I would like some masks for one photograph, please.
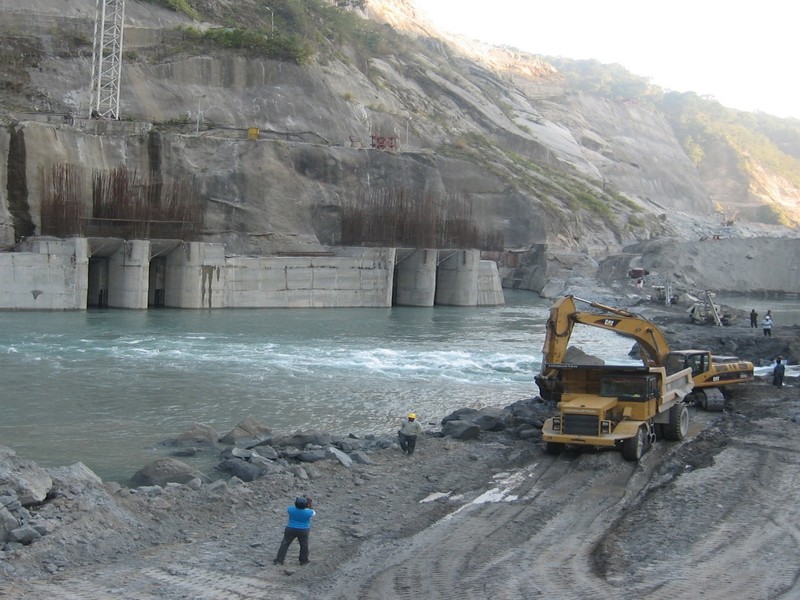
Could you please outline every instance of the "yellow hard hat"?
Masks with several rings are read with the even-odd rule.
[[[408,416],[409,419],[416,419],[416,414],[412,412],[413,413],[409,413]]]

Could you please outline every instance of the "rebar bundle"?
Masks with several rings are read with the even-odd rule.
[[[409,190],[380,188],[368,191],[362,190],[353,202],[346,204],[341,210],[341,241],[343,245],[412,247],[419,248],[472,248],[494,250],[503,250],[503,232],[482,230],[474,221],[471,203],[466,199],[456,194],[439,199],[432,195],[414,195]]]
[[[204,206],[198,198],[196,181],[193,177],[164,181],[158,173],[152,173],[144,179],[134,170],[118,167],[109,171],[94,171],[92,175],[90,216],[86,217],[81,193],[85,189],[85,175],[81,169],[70,165],[54,165],[50,177],[43,176],[42,234],[63,237],[78,235],[92,237],[116,237],[126,239],[178,239],[192,241],[200,239],[204,218]]]

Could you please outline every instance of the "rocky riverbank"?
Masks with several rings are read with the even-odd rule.
[[[440,423],[426,423],[427,432],[413,457],[403,456],[391,436],[336,437],[320,431],[276,432],[250,418],[223,436],[200,423],[165,446],[165,456],[138,471],[129,486],[104,482],[82,464],[45,470],[4,448],[0,454],[0,598],[289,598],[404,597],[400,591],[422,585],[427,597],[451,597],[455,590],[483,590],[469,575],[473,565],[505,556],[506,549],[536,547],[543,553],[554,551],[539,528],[563,518],[583,531],[581,539],[608,539],[598,549],[604,581],[588,587],[596,598],[614,597],[607,586],[645,559],[630,551],[637,543],[635,528],[616,528],[614,519],[576,525],[619,493],[619,510],[644,512],[666,487],[690,484],[693,471],[726,478],[728,462],[727,453],[761,434],[782,448],[784,458],[800,455],[795,436],[800,406],[794,379],[779,390],[761,381],[743,386],[720,414],[694,412],[692,438],[682,443],[658,443],[637,466],[623,461],[618,453],[575,453],[555,459],[544,454],[538,442],[542,420],[554,409],[538,398],[523,399],[503,409],[455,411]],[[687,342],[738,350],[741,357],[756,361],[778,353],[791,357],[798,342],[798,330],[787,328],[770,340],[761,339],[743,326],[711,328],[685,324],[682,312],[659,309],[648,315],[671,335]],[[293,547],[285,568],[271,565],[284,526],[286,506],[300,493],[313,496],[317,513],[312,534],[311,566],[298,570]],[[694,523],[707,519],[706,507],[731,503],[730,488],[719,486],[697,507],[685,502],[676,517]],[[520,582],[518,576],[495,575],[479,570],[493,589],[546,589],[543,580]],[[218,457],[212,476],[184,465],[180,456],[201,451]],[[682,540],[662,536],[661,555],[700,552],[688,531]],[[522,572],[538,562],[526,549],[504,559]],[[777,466],[774,474],[760,470],[760,487],[785,489]],[[782,493],[781,505],[795,506],[792,490]],[[422,580],[406,572],[405,568],[429,569]],[[726,527],[726,516],[713,512],[714,527]],[[591,509],[580,500],[587,494],[601,502]],[[772,518],[789,519],[776,508]],[[421,564],[429,549],[438,553]],[[472,511],[500,511],[491,516]]]

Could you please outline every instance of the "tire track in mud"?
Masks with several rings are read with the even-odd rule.
[[[585,547],[580,541],[598,516],[625,496],[635,466],[622,462],[617,452],[599,456],[592,455],[544,457],[525,469],[508,474],[498,486],[413,537],[375,572],[370,572],[371,556],[387,549],[371,547],[347,567],[353,576],[327,596],[332,599],[427,598],[433,599],[566,597],[561,586],[543,585],[539,578],[539,571],[557,568],[556,581],[584,582],[571,590],[594,598],[603,582],[595,578],[583,559],[575,559]],[[595,462],[611,464],[612,476],[605,470],[596,468]]]
[[[710,510],[693,512],[696,539],[692,540],[685,552],[671,553],[636,566],[629,577],[641,596],[659,600],[696,597],[698,590],[703,590],[703,597],[712,600],[741,597],[744,589],[748,599],[797,598],[800,575],[800,532],[794,524],[800,516],[800,470],[800,453],[776,447],[773,440],[734,442],[715,458],[715,464],[697,473],[696,481],[688,474],[686,485],[696,491],[698,504],[707,500],[714,503]],[[719,489],[725,489],[728,493],[720,494]]]
[[[288,591],[283,583],[284,573],[282,569],[262,570],[264,577],[225,573],[210,566],[198,566],[219,555],[213,548],[188,547],[163,549],[155,557],[104,569],[101,575],[89,566],[81,572],[73,572],[69,578],[57,578],[44,582],[39,581],[17,582],[9,597],[30,600],[156,600],[188,598],[195,600],[297,600],[298,596]]]

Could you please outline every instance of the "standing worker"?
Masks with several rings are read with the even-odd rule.
[[[274,565],[283,565],[288,548],[294,539],[298,540],[300,548],[299,553],[299,559],[300,565],[305,565],[309,563],[309,549],[308,542],[310,530],[310,524],[311,518],[315,516],[316,512],[311,508],[313,500],[309,497],[297,497],[294,504],[286,509],[289,516],[287,525],[285,528],[283,538],[277,555],[273,562]]]
[[[419,422],[416,421],[416,414],[412,412],[408,414],[407,421],[404,421],[398,433],[400,447],[403,452],[410,456],[414,453],[417,437],[422,434],[422,428]]]
[[[758,326],[757,317],[758,319],[758,313],[754,310],[756,309],[752,309],[750,313],[750,327],[753,328],[757,328]]]
[[[762,324],[764,337],[771,337],[771,332],[773,325],[772,319],[770,313],[768,312],[764,319]]]
[[[777,387],[782,387],[785,371],[785,367],[782,361],[782,356],[776,356],[776,364],[773,370],[773,385]]]

